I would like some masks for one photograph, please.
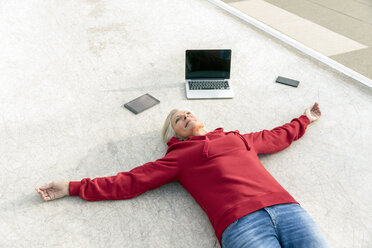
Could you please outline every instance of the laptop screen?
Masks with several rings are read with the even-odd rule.
[[[215,79],[219,78],[224,79],[230,79],[231,54],[230,48],[225,50],[186,50],[186,79]]]

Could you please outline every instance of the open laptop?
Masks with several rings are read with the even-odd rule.
[[[224,49],[220,50],[186,50],[186,70],[185,74],[186,80],[186,94],[188,99],[213,98],[233,98],[234,94],[229,80],[230,78],[231,56],[231,49]]]

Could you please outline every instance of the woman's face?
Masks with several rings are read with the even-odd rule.
[[[177,112],[171,117],[171,124],[175,132],[179,137],[184,138],[195,135],[196,133],[199,129],[204,127],[203,123],[194,115],[190,112],[185,110],[181,110]]]

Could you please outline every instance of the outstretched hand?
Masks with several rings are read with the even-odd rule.
[[[42,198],[46,201],[54,200],[69,195],[69,182],[52,182],[48,184],[41,187],[38,187],[34,189],[40,194]]]
[[[307,108],[304,113],[304,115],[305,115],[309,118],[310,122],[310,123],[317,120],[321,117],[321,112],[319,108],[319,106],[317,102],[315,102],[315,104],[311,107]]]

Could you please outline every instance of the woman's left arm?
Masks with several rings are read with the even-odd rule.
[[[306,109],[304,114],[298,118],[291,119],[291,122],[275,128],[271,130],[265,130],[258,132],[254,132],[242,135],[248,142],[252,144],[257,153],[258,154],[262,153],[263,154],[278,152],[290,146],[293,141],[297,140],[303,136],[305,132],[307,127],[310,123],[319,119],[321,115],[318,104],[316,102],[313,106]]]

